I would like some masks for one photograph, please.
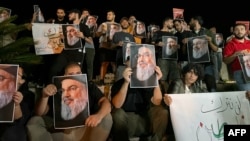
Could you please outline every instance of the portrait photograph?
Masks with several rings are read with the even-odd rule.
[[[88,17],[87,15],[86,22],[85,24],[90,28],[94,27],[92,26],[97,26],[97,24],[98,16],[96,15],[89,15]]]
[[[32,33],[35,49],[35,51],[36,55],[40,55],[55,54],[60,54],[64,48],[64,42],[62,37],[62,26],[59,24],[38,23],[37,23],[33,23],[32,28]]]
[[[17,78],[19,65],[11,64],[0,64],[0,122],[10,122],[8,123],[14,122],[14,118],[15,104],[13,100],[13,96],[16,92],[17,88]]]
[[[53,82],[57,88],[58,89],[57,93],[53,96],[53,101],[54,123],[54,127],[57,129],[62,129],[80,127],[84,126],[85,122],[87,118],[90,114],[89,109],[89,101],[88,90],[87,75],[85,74],[78,74],[80,75],[59,76],[57,76],[53,77]]]
[[[78,32],[80,32],[79,25],[71,24],[63,24],[62,27],[64,39],[64,49],[67,50],[71,50],[83,48],[81,38],[79,37],[77,37]]]
[[[133,42],[124,42],[122,47],[123,55],[123,63],[125,64],[128,59],[129,61],[130,51],[130,47],[131,45],[135,45],[137,43]]]
[[[250,83],[250,55],[242,55],[238,56],[238,58],[240,62],[244,78],[246,83]]]
[[[160,30],[160,26],[158,25],[149,25],[147,28],[149,36],[151,37],[149,38],[153,38],[153,37],[157,30],[158,32]]]
[[[134,45],[131,45],[130,48],[130,63],[132,70],[130,85],[131,88],[147,88],[154,87],[158,86],[158,81],[157,76],[155,71],[156,63],[155,54],[155,50],[154,45],[146,44],[138,44]]]
[[[107,33],[108,39],[110,41],[114,40],[113,39],[114,34],[117,32],[121,31],[122,29],[121,30],[121,25],[117,23],[108,23],[107,26],[107,31],[108,35]]]
[[[144,22],[136,20],[135,23],[136,21],[135,30],[134,28],[135,33],[135,37],[136,36],[143,38],[146,38],[146,26]]]
[[[163,44],[164,44],[162,48],[162,59],[165,59],[178,60],[178,38],[175,36],[163,36],[162,39]]]
[[[0,23],[7,19],[11,16],[11,9],[3,7],[0,7]]]
[[[147,28],[148,32],[155,32],[160,30],[160,26],[158,25],[151,25],[147,26]]]
[[[188,54],[188,61],[191,63],[195,63],[210,62],[209,50],[208,46],[208,42],[205,36],[196,36],[198,37],[194,37],[188,38],[187,50]]]
[[[183,19],[184,21],[184,9],[177,8],[173,8],[173,19]]]
[[[39,5],[33,5],[34,13],[38,14],[37,15],[36,18],[34,22],[37,23],[44,23],[45,21],[44,17],[40,8]]]
[[[224,46],[224,44],[225,40],[224,42],[223,34],[221,33],[216,33],[215,37],[216,43],[216,44],[219,48],[223,48]]]

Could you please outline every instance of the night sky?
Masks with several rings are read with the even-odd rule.
[[[110,9],[115,11],[116,15],[116,22],[120,22],[119,21],[121,17],[126,16],[135,15],[138,20],[144,21],[147,25],[153,22],[161,26],[162,24],[162,20],[166,17],[172,17],[172,8],[180,8],[184,9],[184,17],[187,22],[189,22],[191,16],[197,15],[201,15],[204,19],[204,27],[208,28],[212,26],[216,26],[218,31],[228,36],[230,26],[234,24],[236,20],[249,20],[249,12],[250,14],[249,6],[245,3],[239,1],[231,2],[225,2],[217,0],[156,0],[149,2],[150,0],[146,1],[140,0],[141,1],[131,0],[88,0],[90,1],[82,0],[28,0],[18,1],[12,2],[15,0],[0,0],[0,6],[5,7],[12,9],[12,14],[16,14],[19,16],[18,20],[20,22],[29,20],[32,16],[33,10],[33,5],[36,4],[40,6],[43,13],[44,13],[45,19],[47,19],[55,16],[57,6],[63,6],[67,11],[73,8],[77,8],[81,10],[83,8],[87,8],[91,10],[91,13],[99,16],[98,24],[106,20],[106,11]],[[22,4],[18,3],[22,2]]]

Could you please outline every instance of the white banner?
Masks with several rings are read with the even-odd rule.
[[[245,96],[245,91],[237,91],[235,92],[229,92],[207,93],[185,94],[170,94],[173,100],[170,106],[171,118],[176,139],[176,141],[224,141],[224,124],[239,124],[243,125],[246,124],[250,124],[250,109],[249,102]]]

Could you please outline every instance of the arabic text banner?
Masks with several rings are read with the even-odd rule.
[[[228,92],[208,93],[186,94],[171,94],[172,99],[173,101],[170,107],[171,118],[176,139],[176,141],[220,141],[224,140],[224,125],[232,124],[241,125],[250,124],[250,109],[249,102],[245,96],[245,91],[236,91],[234,92]]]

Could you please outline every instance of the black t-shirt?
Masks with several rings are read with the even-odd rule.
[[[153,37],[152,38],[152,42],[156,42],[154,43],[156,44],[160,42],[162,42],[162,36],[174,36],[174,34],[170,32],[162,31],[156,31]],[[157,47],[156,45],[156,50],[157,54],[156,54],[158,58],[162,58],[162,47]]]
[[[121,108],[125,110],[126,112],[130,112],[143,113],[148,110],[151,104],[151,97],[153,96],[153,92],[154,88],[130,88],[130,86],[128,86],[128,89],[126,98],[124,102],[124,103]],[[113,84],[111,91],[111,96],[112,98],[118,93],[122,86],[124,82],[124,77]]]

